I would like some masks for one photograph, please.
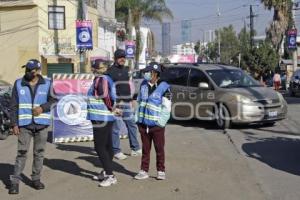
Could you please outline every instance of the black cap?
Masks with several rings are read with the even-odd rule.
[[[150,62],[152,63],[149,63],[147,67],[142,70],[144,72],[155,71],[161,73],[162,71],[161,65],[159,63],[155,62]]]
[[[114,54],[114,58],[116,59],[121,58],[125,58],[126,56],[126,54],[124,50],[120,49],[119,49],[115,51]]]

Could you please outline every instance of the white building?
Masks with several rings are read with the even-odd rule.
[[[172,48],[172,54],[175,55],[194,55],[196,54],[195,49],[194,50],[195,44],[193,43],[184,43],[186,44],[182,44],[174,45]]]
[[[96,59],[109,60],[113,60],[113,56],[114,52],[116,49],[116,32],[117,22],[115,18],[115,0],[90,0],[90,2],[94,3],[96,7],[99,14],[98,40],[98,48],[93,50],[92,55],[93,58]]]
[[[138,63],[139,69],[142,69],[146,67],[147,63],[147,59],[149,59],[149,54],[148,50],[151,49],[149,40],[150,40],[151,33],[150,29],[145,27],[141,27],[140,29],[141,35],[141,51],[139,61],[139,65]],[[133,34],[133,38],[136,38],[136,32],[134,28],[132,34]]]

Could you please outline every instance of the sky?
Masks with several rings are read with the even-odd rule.
[[[174,20],[166,19],[164,20],[171,23],[171,46],[181,43],[181,20],[192,19],[192,41],[196,41],[203,38],[203,31],[214,30],[218,27],[217,13],[218,1],[219,1],[220,13],[221,13],[220,20],[220,27],[227,26],[232,24],[238,34],[243,26],[244,28],[245,20],[249,29],[250,20],[248,17],[250,14],[250,10],[249,6],[253,4],[253,10],[256,15],[258,15],[254,20],[254,27],[257,31],[257,35],[265,35],[265,29],[272,20],[273,12],[265,10],[263,4],[258,0],[166,0],[168,6],[172,11],[174,16]],[[143,26],[147,26],[155,33],[156,47],[157,51],[161,51],[161,26],[159,23],[151,21],[145,21]]]

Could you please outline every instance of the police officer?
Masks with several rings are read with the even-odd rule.
[[[40,190],[45,188],[44,184],[40,181],[43,164],[45,148],[48,135],[48,130],[47,128],[51,122],[50,109],[55,100],[51,95],[51,80],[44,78],[40,75],[41,68],[41,64],[38,60],[32,59],[23,66],[25,69],[25,75],[15,82],[12,94],[11,105],[11,119],[13,127],[13,134],[18,136],[17,156],[14,168],[14,174],[10,176],[11,184],[9,190],[9,194],[19,194],[19,182],[21,178],[20,176],[24,169],[28,151],[30,146],[31,138],[33,138],[34,145],[33,148],[32,182],[32,187],[37,190]]]
[[[155,62],[151,62],[144,70],[144,80],[141,85],[139,94],[137,99],[138,105],[138,110],[136,114],[136,119],[138,124],[138,128],[141,136],[142,144],[142,150],[141,169],[135,178],[139,180],[146,179],[149,177],[148,173],[149,169],[150,159],[151,143],[153,141],[156,152],[156,156],[157,180],[163,180],[166,178],[165,169],[165,153],[164,149],[165,141],[165,128],[166,124],[170,117],[171,107],[171,101],[170,86],[164,81],[160,80],[160,75],[162,71],[162,66]]]
[[[100,161],[102,165],[104,170],[98,175],[93,177],[94,181],[95,180],[101,181],[99,185],[103,187],[111,186],[112,184],[116,184],[117,180],[113,173],[112,164],[113,155],[112,142],[112,129],[115,119],[114,115],[120,114],[118,109],[113,109],[116,99],[116,95],[115,86],[113,80],[108,76],[103,74],[107,70],[107,66],[104,64],[96,61],[92,66],[92,69],[95,76],[93,83],[91,87],[88,92],[88,112],[87,119],[92,121],[93,126],[94,146]]]

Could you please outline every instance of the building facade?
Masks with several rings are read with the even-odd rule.
[[[77,73],[80,69],[80,64],[79,55],[76,46],[76,27],[75,22],[77,18],[78,6],[78,0],[72,0],[67,1],[63,0],[20,0],[18,1],[0,1],[0,41],[1,47],[6,50],[0,52],[1,65],[0,70],[0,79],[11,82],[24,74],[24,70],[20,67],[25,64],[28,59],[39,59],[42,63],[42,74],[50,77],[54,73]],[[97,9],[86,5],[86,14],[88,19],[92,21],[93,27],[93,42],[94,48],[98,48],[98,32],[99,20]],[[87,52],[84,62],[86,72],[89,68],[89,54],[92,52]]]
[[[169,56],[171,53],[171,24],[169,23],[163,23],[162,26],[162,55],[165,56]]]
[[[186,43],[182,44],[174,45],[172,48],[172,54],[175,55],[195,55],[196,53],[194,47],[195,49],[195,44],[193,43]]]

